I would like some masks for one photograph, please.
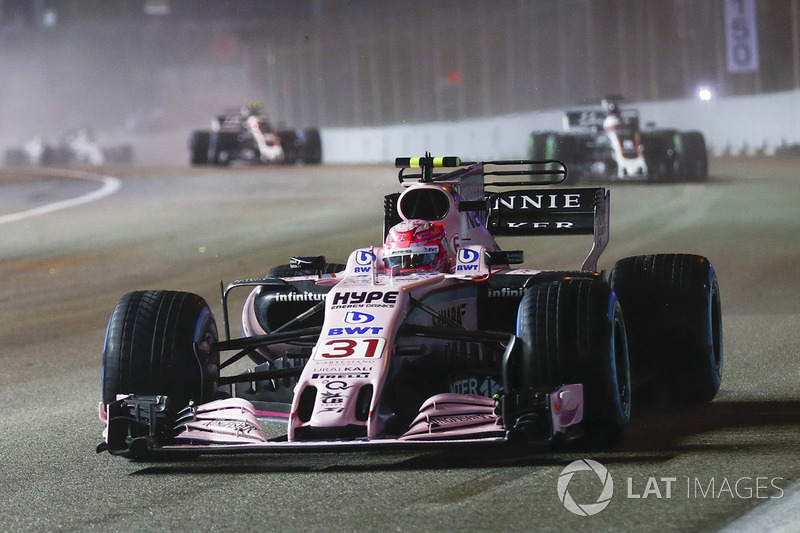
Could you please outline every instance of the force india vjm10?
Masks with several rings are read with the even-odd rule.
[[[607,446],[616,442],[629,423],[633,387],[661,387],[681,403],[710,401],[719,389],[723,361],[720,293],[715,270],[705,257],[682,254],[643,255],[619,260],[609,274],[597,271],[597,262],[609,238],[609,192],[602,188],[559,188],[567,169],[556,161],[502,161],[465,163],[454,157],[397,158],[403,192],[384,197],[384,246],[355,249],[344,264],[327,263],[322,256],[297,257],[271,270],[264,278],[239,280],[221,288],[225,338],[219,341],[217,325],[208,304],[199,296],[183,292],[147,290],[125,294],[111,315],[105,340],[100,415],[106,429],[98,451],[139,459],[205,454],[412,446],[441,446],[512,441]],[[593,234],[594,243],[580,270],[558,271],[509,267],[523,262],[522,251],[501,251],[494,237]],[[228,312],[230,291],[243,288],[242,337],[231,339]],[[271,438],[264,428],[276,421],[286,430]]]

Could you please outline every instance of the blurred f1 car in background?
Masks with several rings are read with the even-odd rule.
[[[93,133],[87,128],[80,128],[68,133],[56,143],[48,143],[43,137],[35,136],[25,141],[21,148],[13,148],[6,151],[5,156],[5,165],[10,166],[57,166],[86,165],[97,166],[105,164],[130,164],[133,159],[133,147],[128,144],[113,146],[103,147],[98,144]]]
[[[662,390],[677,403],[709,402],[719,390],[723,360],[720,291],[715,271],[706,257],[684,254],[640,255],[619,260],[608,275],[596,267],[609,238],[609,191],[603,188],[557,187],[567,172],[561,164],[553,171],[542,168],[557,161],[463,162],[457,157],[397,158],[402,191],[384,196],[384,246],[354,249],[345,263],[328,263],[324,256],[293,257],[289,264],[275,266],[262,277],[220,285],[224,337],[221,341],[213,314],[202,296],[178,291],[147,290],[127,293],[112,311],[104,346],[100,418],[106,424],[98,451],[140,459],[205,454],[456,445],[515,441],[560,444],[578,442],[605,447],[615,443],[628,426],[635,389]],[[509,267],[523,262],[523,251],[501,251],[494,237],[565,236],[593,235],[593,245],[580,269],[567,271]],[[241,313],[243,337],[231,338],[228,315],[230,293],[247,289]],[[264,424],[277,422],[279,435],[269,437]]]
[[[318,129],[286,129],[276,130],[262,113],[259,104],[251,104],[238,111],[219,115],[214,119],[210,130],[197,130],[192,132],[189,139],[190,163],[194,165],[214,164],[224,166],[235,160],[253,163],[270,164],[294,164],[300,162],[308,164],[317,164],[321,162],[322,152],[320,135]]]
[[[673,129],[640,128],[639,110],[619,107],[620,97],[609,97],[603,100],[600,107],[576,109],[566,111],[563,118],[564,132],[535,131],[530,134],[528,155],[532,159],[556,159],[565,163],[569,169],[569,180],[575,182],[584,179],[619,180],[705,180],[708,175],[707,150],[703,134],[698,131],[680,131]]]

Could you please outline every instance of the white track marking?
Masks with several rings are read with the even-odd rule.
[[[719,533],[760,533],[765,531],[787,533],[796,532],[800,523],[800,483],[795,483],[784,489],[784,495],[779,499],[771,499],[766,501],[741,517],[719,530]]]
[[[115,193],[121,188],[122,183],[118,178],[111,176],[104,176],[76,171],[69,171],[65,170],[51,173],[41,173],[55,177],[65,177],[95,181],[103,184],[99,189],[77,197],[50,203],[34,208],[20,212],[0,216],[0,224],[16,222],[32,217],[50,213],[98,200]]]

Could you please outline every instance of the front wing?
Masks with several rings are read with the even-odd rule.
[[[535,393],[535,409],[527,411],[524,422],[510,427],[504,422],[502,401],[484,397],[449,393],[436,395],[423,403],[415,420],[404,434],[396,437],[372,439],[288,441],[285,436],[270,439],[265,435],[263,424],[266,419],[250,402],[237,398],[220,400],[178,411],[167,396],[121,396],[109,405],[100,404],[100,418],[105,424],[103,441],[96,450],[135,459],[167,459],[175,456],[210,454],[244,454],[310,451],[343,451],[365,449],[427,448],[500,443],[517,440],[520,435],[527,440],[544,442],[569,436],[583,417],[583,387],[579,384],[568,384],[550,392]]]

